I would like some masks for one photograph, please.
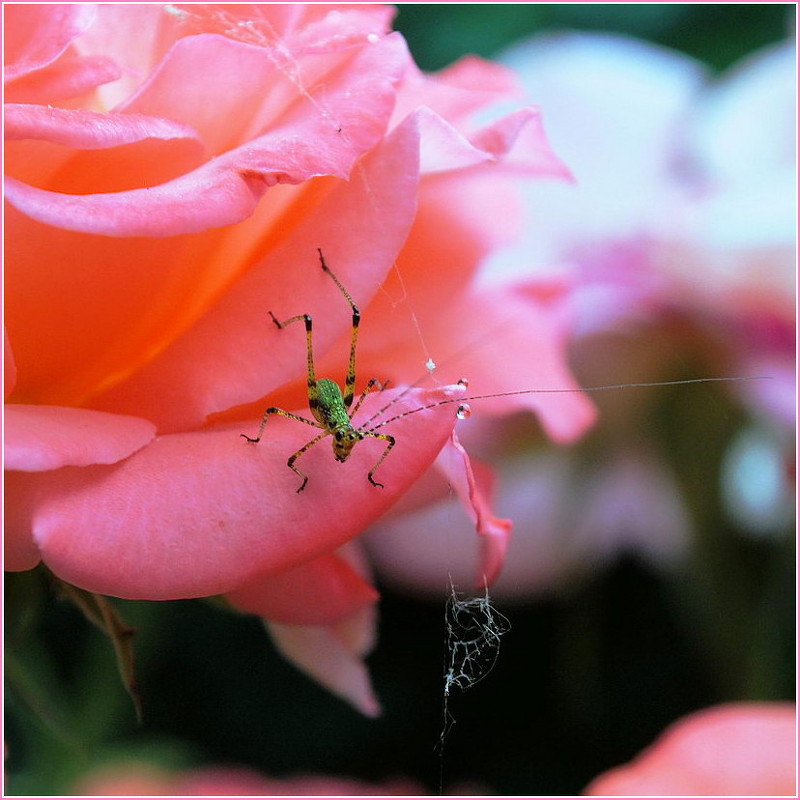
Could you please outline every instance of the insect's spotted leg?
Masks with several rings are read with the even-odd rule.
[[[388,380],[382,383],[378,378],[373,377],[368,382],[364,390],[356,402],[350,413],[350,418],[354,417],[367,395],[377,386],[379,391],[383,391],[387,386],[389,382]]]
[[[388,444],[374,467],[368,472],[368,481],[374,486],[383,488],[384,485],[374,479],[374,474],[395,445],[395,438],[387,434],[377,434],[370,431],[362,431],[363,436],[386,441]]]
[[[258,443],[261,439],[266,425],[270,416],[277,414],[306,424],[315,427],[321,427],[318,423],[301,416],[276,407],[270,407],[264,413],[256,437],[250,437],[243,433],[239,435],[251,443]]]
[[[295,461],[313,446],[326,436],[329,435],[329,431],[326,430],[307,443],[290,457],[287,461],[287,466],[293,471],[302,479],[302,483],[296,491],[299,493],[303,491],[308,481],[308,477],[300,470],[295,465]]]
[[[350,353],[343,397],[344,407],[349,409],[353,403],[356,378],[356,354],[360,316],[360,311],[350,295],[334,273],[326,264],[321,248],[317,248],[322,268],[333,280],[350,306],[352,313],[352,327]]]

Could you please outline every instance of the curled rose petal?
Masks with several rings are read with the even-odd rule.
[[[5,468],[9,470],[35,471],[52,470],[65,466],[84,466],[92,464],[113,464],[135,452],[152,440],[155,435],[155,426],[145,419],[79,408],[14,404],[6,404],[5,409]]]
[[[296,184],[322,174],[347,178],[356,158],[377,141],[384,130],[394,101],[394,85],[409,57],[401,37],[389,36],[353,56],[331,85],[320,86],[313,101],[317,107],[331,108],[330,113],[288,111],[267,132],[215,158],[190,173],[158,185],[117,192],[71,195],[42,189],[6,177],[6,197],[17,209],[41,222],[66,229],[110,236],[173,236],[233,224],[251,215],[265,190],[280,183]],[[254,48],[216,36],[227,47]]]
[[[63,59],[43,69],[32,72],[10,83],[6,88],[6,100],[10,102],[51,104],[56,101],[68,100],[82,95],[104,84],[117,80],[120,76],[120,69],[114,61],[102,56],[88,56],[83,58]]]
[[[337,622],[363,608],[376,603],[379,596],[377,591],[359,575],[357,571],[338,554],[327,554],[299,566],[264,578],[259,578],[226,594],[226,598],[238,609],[261,616],[271,621],[291,625],[329,625]]]
[[[497,517],[492,513],[488,498],[488,486],[480,486],[473,471],[468,454],[461,444],[454,431],[437,459],[437,465],[443,472],[472,519],[478,533],[482,537],[480,559],[475,580],[476,586],[490,585],[496,580],[502,567],[513,527],[512,520]]]
[[[361,658],[369,648],[358,642],[372,641],[375,623],[375,609],[364,609],[348,619],[332,626],[293,626],[270,623],[266,626],[275,644],[283,655],[314,680],[350,704],[367,717],[378,717],[381,712],[380,704],[373,692],[368,670]]]
[[[529,169],[541,177],[552,177],[571,180],[571,174],[560,159],[554,154],[547,141],[542,126],[540,112],[534,108],[526,108],[505,116],[468,136],[463,134],[451,123],[429,109],[423,107],[417,111],[423,132],[421,170],[427,174],[504,161],[511,156],[506,166]]]
[[[386,511],[433,461],[452,430],[455,419],[453,406],[441,405],[401,417],[379,432],[396,436],[396,447],[381,465],[378,477],[384,488],[371,486],[366,477],[385,448],[384,441],[368,439],[356,446],[346,464],[335,463],[328,439],[302,456],[302,471],[310,478],[304,492],[298,493],[300,477],[286,467],[286,458],[311,439],[311,428],[283,418],[272,419],[260,444],[246,443],[239,433],[253,435],[258,422],[222,426],[198,432],[161,436],[126,460],[112,466],[70,467],[26,478],[39,488],[31,515],[33,535],[46,563],[59,577],[89,591],[136,599],[171,599],[213,595],[230,591],[258,575],[289,569],[332,550],[358,535],[365,527]],[[443,390],[411,390],[396,401],[391,410],[398,415],[450,396]],[[400,394],[397,390],[369,395],[362,408],[362,420]]]
[[[51,63],[63,53],[75,37],[87,29],[94,21],[96,12],[92,4],[54,4],[50,5],[28,4],[16,4],[4,8],[4,24],[6,28],[4,37],[5,81],[12,80]]]
[[[153,138],[165,139],[184,138],[197,139],[197,134],[189,126],[166,119],[150,117],[138,114],[116,114],[57,108],[25,104],[5,103],[4,108],[5,135],[8,140],[23,139],[41,139],[69,147],[80,148],[107,148]]]

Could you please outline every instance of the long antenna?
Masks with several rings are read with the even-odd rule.
[[[741,376],[739,377],[715,377],[649,382],[639,382],[615,384],[567,389],[549,388],[518,390],[448,399],[439,401],[407,411],[384,420],[369,430],[373,431],[403,417],[442,405],[457,403],[461,405],[470,401],[528,394],[551,393],[596,392],[632,388],[661,387],[689,384],[731,382],[736,382],[771,379],[771,376]],[[365,424],[369,423],[378,414],[374,414]]]

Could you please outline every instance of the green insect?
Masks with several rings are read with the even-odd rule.
[[[367,476],[372,486],[383,487],[373,476],[397,442],[393,436],[375,431],[398,419],[442,405],[458,404],[456,416],[462,419],[470,416],[470,408],[466,401],[539,393],[597,392],[611,390],[699,383],[757,380],[762,378],[734,377],[702,378],[666,381],[616,384],[572,389],[526,389],[442,400],[403,412],[368,427],[374,419],[382,414],[408,391],[409,387],[373,415],[360,427],[353,426],[352,420],[368,394],[374,390],[383,390],[389,382],[382,383],[375,377],[371,378],[353,407],[356,378],[356,357],[360,312],[350,295],[326,263],[321,249],[317,248],[322,269],[330,276],[350,306],[352,313],[352,328],[348,369],[343,393],[338,383],[330,378],[316,379],[312,340],[312,317],[307,314],[296,315],[281,323],[270,310],[270,317],[280,331],[293,322],[304,321],[306,333],[307,361],[307,397],[313,420],[277,407],[269,407],[264,413],[256,437],[239,434],[250,443],[259,443],[270,416],[280,415],[319,429],[323,431],[289,457],[286,465],[303,480],[296,492],[303,492],[309,478],[296,465],[296,461],[311,448],[327,436],[333,436],[333,452],[337,461],[346,462],[356,444],[366,438],[381,440],[386,443],[385,449]],[[457,383],[465,388],[468,384],[466,379],[461,379]]]
[[[395,438],[390,435],[352,425],[352,419],[369,393],[376,388],[383,389],[385,385],[376,378],[371,378],[353,407],[356,376],[356,353],[360,316],[360,312],[350,295],[326,263],[322,251],[318,248],[321,267],[332,279],[350,306],[352,313],[352,328],[350,352],[347,374],[343,393],[338,383],[329,378],[316,379],[312,340],[312,317],[307,314],[301,314],[280,322],[271,311],[269,313],[275,325],[281,330],[293,322],[304,321],[306,333],[307,359],[307,391],[309,407],[314,419],[310,419],[276,407],[270,407],[265,411],[256,437],[239,434],[250,443],[259,443],[270,415],[280,415],[323,430],[322,432],[289,457],[286,465],[303,480],[297,492],[303,491],[309,479],[296,465],[296,461],[311,448],[327,436],[333,436],[333,452],[337,461],[346,462],[356,444],[366,438],[373,438],[386,442],[386,447],[375,465],[368,473],[368,480],[373,486],[384,487],[374,479],[375,472],[394,446]]]

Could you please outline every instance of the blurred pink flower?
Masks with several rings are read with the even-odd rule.
[[[455,406],[443,405],[392,422],[398,445],[381,468],[382,490],[365,480],[382,443],[364,442],[346,464],[336,464],[324,443],[302,458],[310,483],[301,495],[285,460],[310,438],[303,426],[276,418],[260,446],[247,446],[238,434],[254,432],[265,407],[305,408],[306,356],[302,330],[277,331],[266,314],[312,314],[318,375],[344,373],[351,314],[317,262],[317,247],[362,308],[358,389],[373,375],[399,386],[415,381],[430,357],[447,364],[436,376],[446,382],[467,374],[478,392],[530,386],[575,386],[564,357],[567,332],[560,305],[567,286],[521,280],[487,289],[474,281],[482,259],[519,230],[516,190],[522,179],[570,177],[546,143],[538,109],[517,104],[521,95],[508,69],[470,58],[432,77],[418,72],[400,35],[389,30],[393,9],[384,6],[55,4],[5,6],[6,74],[6,426],[7,570],[29,570],[41,559],[61,578],[91,591],[128,598],[171,599],[230,593],[231,602],[283,625],[299,625],[295,644],[320,626],[344,643],[340,626],[371,626],[375,591],[339,550],[388,509],[425,471],[452,435]],[[486,404],[496,413],[533,407],[554,439],[571,442],[594,421],[593,405],[578,394],[525,396]],[[462,456],[451,469],[486,541],[484,573],[499,570],[510,526],[494,522]],[[442,388],[376,393],[363,403],[363,420],[394,399],[391,415],[457,395]],[[520,323],[472,348],[476,326],[496,328],[510,311]],[[340,655],[363,653],[364,629]],[[362,710],[376,706],[361,690],[350,688]]]
[[[585,385],[664,380],[675,376],[665,371],[675,359],[714,361],[706,375],[769,375],[772,379],[728,385],[759,417],[780,430],[777,456],[790,464],[794,408],[794,69],[793,46],[786,44],[758,53],[718,81],[708,81],[704,66],[680,53],[617,35],[569,33],[536,37],[515,46],[503,57],[546,111],[549,136],[576,176],[576,184],[530,183],[521,188],[526,201],[523,236],[489,252],[478,280],[490,287],[521,279],[570,286],[558,307],[573,335],[571,355]],[[568,455],[538,455],[521,444],[519,430],[473,418],[460,432],[470,451],[501,467],[496,508],[516,521],[508,564],[496,591],[530,593],[601,565],[620,550],[633,551],[656,563],[674,564],[690,540],[690,521],[675,479],[653,443],[628,433],[653,392],[638,390],[594,395],[602,411],[603,459],[588,466]],[[368,545],[381,576],[404,587],[440,594],[450,572],[463,581],[478,560],[475,547],[464,536],[465,524],[444,504],[422,510],[405,502],[376,524]],[[761,494],[782,509],[793,494],[789,469]],[[743,480],[757,483],[768,478],[749,471]]]
[[[774,375],[774,380],[734,386],[746,398],[757,398],[771,416],[793,424],[796,197],[795,193],[796,83],[794,42],[787,42],[750,55],[718,79],[709,80],[705,66],[684,55],[626,37],[603,34],[563,34],[533,38],[512,48],[503,59],[518,71],[526,87],[548,111],[548,133],[575,173],[578,187],[528,186],[527,244],[536,268],[579,270],[582,276],[581,326],[584,331],[631,328],[630,321],[649,324],[677,311],[692,318],[708,338],[726,348],[730,374]],[[506,268],[516,249],[495,254],[496,268]],[[585,131],[591,130],[590,148]]]
[[[709,708],[682,718],[672,725],[648,748],[628,764],[613,769],[596,778],[584,792],[586,796],[762,796],[796,796],[796,774],[797,754],[795,705],[790,703],[736,703]]]

